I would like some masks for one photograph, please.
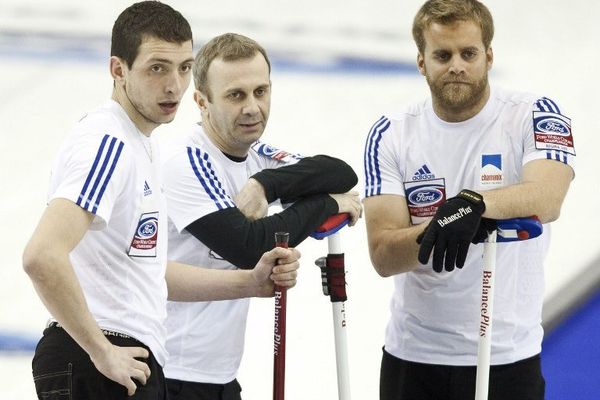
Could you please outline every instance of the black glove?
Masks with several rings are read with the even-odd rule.
[[[433,249],[433,258],[432,262],[434,271],[441,272],[444,264],[446,271],[452,271],[454,267],[463,268],[466,259],[469,245],[479,231],[483,214],[485,210],[485,204],[481,195],[469,190],[463,189],[457,196],[449,199],[437,209],[433,219],[425,230],[416,240],[420,245],[418,259],[421,264],[427,264]]]
[[[476,244],[483,243],[491,232],[497,229],[497,220],[483,217],[480,222],[478,229],[474,237],[470,243]],[[420,245],[422,241],[426,231],[425,229],[423,232],[419,234],[416,241]]]
[[[473,239],[472,239],[471,243],[475,244],[482,243],[487,239],[489,233],[497,229],[497,223],[495,219],[481,218],[481,220],[477,231]]]

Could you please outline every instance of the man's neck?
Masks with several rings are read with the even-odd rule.
[[[238,147],[238,146],[231,145],[224,140],[221,136],[217,134],[215,130],[210,123],[203,122],[199,124],[202,126],[203,130],[211,142],[224,154],[231,159],[235,160],[236,159],[245,160],[247,156],[251,146]]]

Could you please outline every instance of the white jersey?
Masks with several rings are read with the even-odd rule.
[[[148,346],[160,364],[164,364],[166,357],[165,347],[166,333],[164,326],[167,292],[165,277],[167,242],[166,208],[158,180],[156,150],[149,138],[142,135],[119,104],[111,100],[83,118],[63,144],[53,166],[48,201],[58,198],[68,199],[95,216],[90,228],[70,254],[70,259],[84,293],[89,309],[100,327],[132,336]],[[154,162],[149,161],[151,153],[155,155]]]
[[[196,124],[189,135],[169,145],[164,152],[163,178],[164,192],[167,199],[169,216],[169,259],[188,264],[216,269],[237,269],[233,265],[208,248],[185,229],[191,223],[211,213],[235,206],[233,199],[252,175],[264,169],[293,164],[300,158],[258,142],[252,147],[244,161],[233,161],[223,154],[208,138],[200,125]],[[243,352],[245,331],[249,299],[206,302],[168,302],[167,329],[168,333],[167,346],[170,356],[165,369],[165,377],[187,381],[223,384],[235,380]]]
[[[573,166],[575,153],[569,120],[553,100],[492,88],[489,100],[477,115],[465,122],[449,123],[439,119],[433,110],[430,100],[410,107],[396,115],[382,117],[372,128],[365,147],[365,197],[391,193],[405,197],[413,224],[417,224],[434,215],[438,206],[464,188],[480,192],[520,183],[524,164],[537,159],[552,159]],[[435,273],[429,263],[413,271],[395,276],[395,289],[391,303],[391,317],[386,331],[385,350],[397,357],[416,362],[450,365],[476,365],[483,244],[471,245],[465,266],[450,272]],[[549,245],[549,226],[545,224],[543,236],[529,241],[498,244],[494,306],[494,325],[492,341],[492,364],[511,363],[540,353],[543,333],[541,319],[544,285],[543,264]]]

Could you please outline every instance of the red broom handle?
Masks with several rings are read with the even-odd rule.
[[[273,381],[273,400],[284,400],[285,394],[285,361],[286,339],[286,316],[287,294],[287,288],[283,287],[275,286],[275,299],[274,322],[274,358]],[[275,237],[276,247],[288,248],[289,233],[285,232],[276,232]]]

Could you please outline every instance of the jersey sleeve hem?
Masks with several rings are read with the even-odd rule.
[[[47,202],[49,205],[51,201],[57,199],[63,199],[69,201],[78,206],[87,212],[94,215],[94,219],[90,227],[91,230],[101,230],[105,229],[107,225],[108,217],[99,213],[93,213],[83,207],[77,203],[77,201],[72,199],[68,194],[64,194],[57,192],[50,197],[49,197]]]

